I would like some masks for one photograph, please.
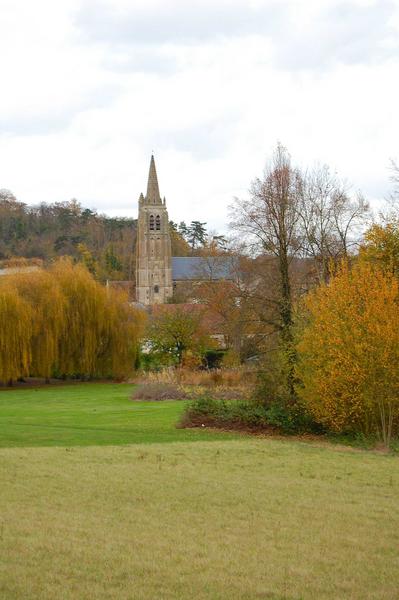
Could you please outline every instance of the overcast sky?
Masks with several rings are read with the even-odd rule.
[[[166,196],[171,220],[206,220],[210,228],[224,229],[232,196],[245,196],[251,180],[261,172],[278,139],[289,149],[295,163],[303,166],[324,161],[375,203],[389,192],[389,158],[399,158],[399,0],[34,0],[0,0],[0,188],[10,188],[18,199],[29,204],[67,200],[75,197],[84,205],[112,215],[136,216],[138,196],[145,189],[151,151],[155,153],[161,193]]]

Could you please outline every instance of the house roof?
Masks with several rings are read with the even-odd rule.
[[[229,256],[199,257],[172,257],[172,276],[173,280],[210,280],[233,279],[236,265],[234,257]]]

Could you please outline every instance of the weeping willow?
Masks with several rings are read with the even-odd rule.
[[[57,367],[59,358],[59,348],[60,340],[65,331],[66,324],[65,322],[66,300],[56,279],[47,271],[41,270],[28,273],[18,273],[9,277],[7,283],[15,288],[20,297],[29,303],[33,317],[32,324],[31,352],[30,375],[49,378]]]
[[[144,317],[143,312],[134,308],[128,304],[125,293],[109,289],[107,295],[105,309],[106,312],[105,325],[102,338],[102,346],[98,355],[97,369],[100,374],[111,374],[117,378],[122,378],[131,372],[131,365],[136,364],[139,344],[139,340],[142,336],[144,327]]]
[[[17,290],[12,286],[6,286],[0,285],[0,381],[7,382],[25,376],[29,374],[32,356],[31,345],[33,325],[33,313],[29,303],[19,296]]]
[[[96,364],[97,354],[101,345],[101,333],[104,327],[106,290],[97,283],[85,267],[80,264],[74,265],[69,259],[62,259],[55,264],[50,271],[59,285],[66,300],[65,325],[64,332],[60,340],[59,349],[59,371],[64,375],[72,375],[79,374],[91,376],[96,375]]]
[[[58,282],[67,301],[66,316],[66,324],[60,344],[59,363],[59,371],[66,375],[80,374],[92,377],[113,377],[122,378],[127,376],[133,371],[140,337],[143,329],[143,315],[130,306],[125,295],[100,285],[82,264],[73,264],[68,258],[56,262],[51,271]]]
[[[97,282],[82,264],[74,264],[68,259],[59,259],[48,271],[43,270],[6,276],[2,276],[0,283],[0,380],[5,381],[27,375],[33,375],[48,378],[52,375],[123,378],[132,373],[136,361],[139,342],[143,329],[143,313],[131,307],[124,294],[106,288]]]

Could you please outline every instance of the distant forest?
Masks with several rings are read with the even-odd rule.
[[[137,220],[124,217],[110,217],[89,208],[85,208],[76,200],[31,206],[18,201],[9,190],[0,190],[0,260],[3,267],[19,258],[38,259],[46,263],[57,257],[68,255],[85,264],[98,279],[129,280],[134,278],[135,263],[134,254],[136,238]],[[182,256],[190,253],[190,247],[172,223],[171,228],[172,254]]]

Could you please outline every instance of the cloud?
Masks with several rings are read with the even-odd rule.
[[[368,64],[382,61],[399,52],[399,45],[396,28],[391,21],[395,13],[396,4],[390,0],[381,0],[367,4],[347,1],[333,3],[323,9],[313,12],[308,20],[300,22],[289,31],[287,41],[277,45],[276,51],[277,65],[294,70],[303,68],[317,70],[328,68],[338,63],[345,64]]]
[[[242,0],[229,0],[190,2],[183,0],[176,0],[167,2],[139,1],[132,4],[128,2],[103,1],[101,2],[85,2],[77,14],[75,24],[87,41],[106,42],[112,44],[158,44],[170,43],[177,44],[196,43],[221,37],[241,36],[250,34],[267,35],[279,28],[284,21],[286,13],[286,2],[253,3]]]
[[[140,1],[133,3],[104,0],[100,2],[86,1],[76,16],[75,24],[85,43],[104,43],[114,48],[123,48],[126,53],[130,50],[136,58],[129,63],[132,69],[137,68],[140,62],[136,48],[145,66],[147,56],[143,47],[154,46],[158,48],[167,45],[178,46],[181,52],[187,51],[186,46],[198,44],[211,44],[218,40],[256,36],[266,38],[273,46],[274,52],[272,57],[279,68],[292,69],[325,69],[338,62],[345,64],[366,63],[383,60],[399,49],[398,30],[394,22],[397,6],[393,0],[364,1],[354,0],[323,0],[304,3],[293,0],[251,2],[240,0],[227,2],[203,0],[197,3],[178,0],[172,2]],[[158,56],[158,65],[162,70],[163,58]]]
[[[136,215],[138,194],[145,190],[150,152],[155,151],[162,195],[166,195],[171,219],[208,221],[209,227],[225,228],[227,207],[234,195],[244,196],[253,177],[258,176],[278,139],[290,149],[294,162],[307,166],[317,160],[328,163],[372,199],[384,196],[389,190],[388,158],[398,156],[397,82],[399,13],[388,0],[289,0],[277,3],[260,0],[204,0],[197,2],[174,0],[109,0],[95,3],[84,0],[37,0],[33,5],[23,0],[2,0],[0,11],[3,29],[0,39],[0,72],[2,87],[0,98],[0,187],[10,188],[21,200],[30,203],[78,198],[83,204],[113,214]]]

